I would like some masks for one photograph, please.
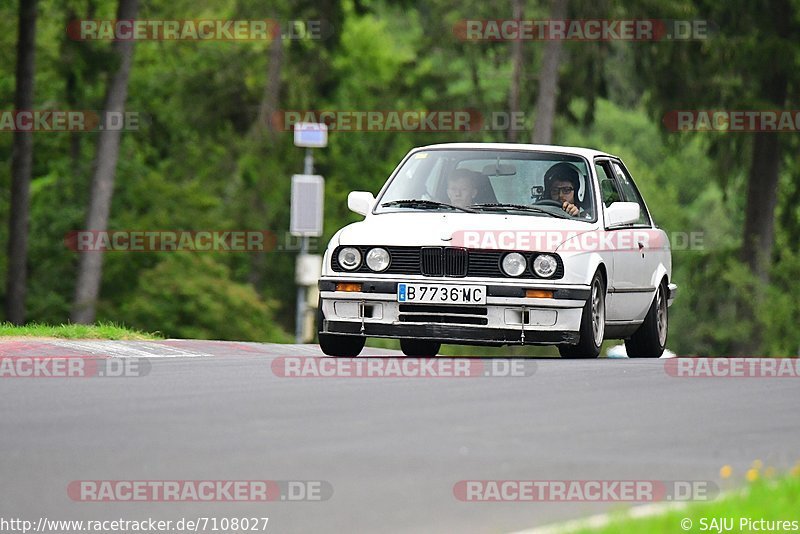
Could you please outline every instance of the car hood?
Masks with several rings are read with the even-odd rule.
[[[596,223],[588,223],[583,221],[531,215],[481,214],[443,212],[431,213],[415,211],[411,212],[372,215],[363,221],[346,226],[338,234],[338,245],[389,246],[462,246],[468,248],[504,248],[491,245],[501,233],[511,232],[516,237],[534,233],[546,233],[549,239],[542,239],[537,250],[554,252],[566,239],[597,228]]]

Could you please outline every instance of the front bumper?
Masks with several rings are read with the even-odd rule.
[[[320,281],[319,286],[323,319],[320,326],[321,333],[375,337],[425,339],[451,343],[500,345],[511,344],[573,344],[578,342],[582,311],[590,293],[589,286],[497,285],[487,284],[487,300],[485,305],[447,305],[409,304],[397,302],[397,282],[384,280],[361,280],[328,278]],[[545,289],[554,291],[553,298],[525,298],[525,289]],[[362,292],[335,291],[336,282],[361,282]],[[450,280],[425,280],[431,283],[454,283]],[[475,281],[463,282],[474,285]]]

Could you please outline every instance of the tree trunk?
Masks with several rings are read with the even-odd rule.
[[[552,143],[552,137],[558,86],[558,70],[560,65],[563,41],[550,39],[546,42],[543,55],[542,65],[539,78],[539,91],[537,99],[532,137],[532,144],[548,144]],[[564,20],[566,17],[568,0],[552,0],[550,20]]]
[[[23,132],[19,131],[14,133],[13,138],[11,169],[10,219],[9,223],[8,266],[5,308],[6,320],[17,325],[24,324],[26,311],[28,238],[30,190],[32,171],[33,143],[33,132]],[[19,0],[19,22],[17,56],[15,110],[32,110],[34,103],[35,43],[37,8],[37,0]]]
[[[739,319],[750,326],[750,334],[739,343],[735,349],[735,355],[750,356],[760,352],[763,338],[757,315],[757,310],[763,302],[765,287],[769,280],[769,273],[774,242],[775,214],[781,155],[778,134],[773,132],[755,133],[753,142],[752,159],[749,172],[745,213],[745,223],[741,253],[742,260],[760,283],[754,288],[754,295],[743,300],[738,304],[740,312]]]
[[[121,135],[121,131],[117,129],[104,129],[99,134],[94,167],[90,202],[86,222],[86,230],[106,231],[108,223]],[[94,321],[102,276],[103,252],[83,252],[80,259],[71,320],[76,323],[90,323]],[[105,113],[112,112],[124,113],[128,84],[128,80],[133,60],[134,40],[115,41],[113,46],[115,54],[120,59],[118,68],[109,81],[104,108]],[[136,18],[138,10],[138,0],[119,0],[117,15],[117,20],[130,20]]]
[[[258,119],[254,129],[259,136],[265,130],[269,133],[270,140],[274,139],[275,129],[272,123],[273,114],[277,111],[280,98],[280,91],[281,73],[283,53],[283,45],[280,35],[270,43],[266,85],[259,109]]]
[[[78,108],[78,77],[76,73],[78,67],[74,52],[75,49],[69,36],[65,35],[61,50],[61,61],[67,68],[65,75],[65,100],[68,109],[74,110]],[[83,133],[76,131],[70,131],[70,147],[69,151],[70,157],[71,167],[76,177],[79,175],[80,163],[81,139]],[[66,14],[66,25],[78,18],[77,14],[73,9],[69,8]],[[86,18],[91,21],[91,16]]]
[[[272,121],[273,115],[278,109],[280,98],[282,62],[283,58],[283,44],[280,37],[276,37],[270,45],[266,85],[260,106],[257,121],[253,128],[256,140],[260,141],[265,130],[267,133],[268,140],[271,144],[275,139],[276,131]],[[264,288],[264,273],[267,262],[267,253],[263,251],[256,251],[251,254],[250,272],[248,278],[249,283],[260,293]],[[253,212],[257,217],[261,225],[268,219],[267,207],[262,196],[260,194],[263,189],[256,184],[256,192],[251,199]]]
[[[778,195],[778,185],[782,154],[779,134],[772,132],[760,132],[754,134],[750,167],[748,177],[743,240],[741,259],[760,283],[755,290],[755,297],[743,303],[743,319],[752,325],[752,334],[737,348],[742,354],[751,355],[762,347],[761,327],[758,323],[757,311],[763,300],[765,287],[768,282],[774,242],[775,217]],[[768,109],[783,109],[786,104],[789,75],[792,65],[782,57],[772,62],[772,67],[761,81],[761,96],[768,104]],[[775,33],[783,40],[789,40],[790,34],[789,22],[792,18],[792,11],[787,1],[783,0],[770,3],[771,18],[775,21]]]
[[[516,121],[513,119],[520,110],[519,96],[520,94],[520,81],[523,63],[522,44],[522,40],[518,39],[511,42],[511,48],[512,72],[511,85],[509,95],[509,111],[510,115],[508,123],[509,127],[507,138],[509,142],[517,142],[517,137],[518,133],[515,127]],[[522,0],[512,0],[513,12],[513,18],[518,21],[522,19],[523,15],[523,11]]]
[[[777,203],[777,192],[782,153],[778,134],[774,132],[763,132],[754,134],[751,163],[748,178],[742,253],[742,259],[748,266],[751,272],[763,282],[767,282],[774,240],[775,210]],[[783,109],[786,104],[789,69],[793,68],[784,60],[773,61],[771,72],[761,82],[761,94],[763,99],[767,101],[771,109]],[[772,3],[771,8],[776,32],[781,39],[788,40],[790,35],[789,22],[793,12],[786,1]]]
[[[766,284],[769,277],[769,268],[774,242],[775,210],[777,203],[777,194],[781,155],[778,134],[773,132],[755,133],[748,180],[742,258],[752,273]]]

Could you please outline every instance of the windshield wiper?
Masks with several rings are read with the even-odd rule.
[[[474,213],[477,211],[467,208],[430,200],[416,199],[405,199],[403,200],[395,200],[387,202],[381,204],[381,207],[403,207],[429,209],[446,208],[465,212]]]
[[[558,213],[543,209],[539,207],[519,204],[495,203],[489,203],[485,204],[474,204],[469,207],[487,211],[527,211],[546,214],[558,218],[571,218],[567,213]]]

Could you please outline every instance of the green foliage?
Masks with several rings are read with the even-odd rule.
[[[154,267],[143,272],[140,276],[134,295],[122,305],[117,316],[135,328],[152,329],[154,324],[166,337],[179,338],[214,338],[226,340],[255,340],[290,341],[289,336],[280,332],[274,325],[272,305],[260,299],[250,286],[231,281],[228,268],[211,258],[193,253],[181,253],[168,255]]]
[[[671,534],[682,531],[716,531],[717,524],[722,531],[722,518],[733,522],[732,532],[751,532],[755,530],[768,530],[773,525],[779,525],[773,530],[782,530],[781,523],[793,515],[797,501],[800,497],[800,479],[796,465],[790,473],[777,480],[767,480],[757,479],[743,490],[727,493],[717,499],[706,502],[689,503],[687,507],[665,508],[661,514],[635,517],[627,512],[615,513],[608,524],[592,528],[588,526],[571,530],[577,534],[609,534],[646,532],[656,534]]]
[[[764,354],[775,355],[800,356],[800,329],[798,329],[798,319],[800,315],[800,301],[798,297],[800,293],[800,253],[795,249],[791,251],[786,251],[781,261],[774,266],[771,275],[771,282],[761,303],[759,318],[759,326],[764,330]]]
[[[113,230],[270,230],[282,245],[289,225],[290,176],[303,170],[303,151],[293,146],[290,132],[269,132],[256,122],[266,88],[271,46],[282,46],[279,110],[459,110],[475,108],[485,116],[507,111],[511,72],[510,42],[461,42],[452,31],[459,20],[511,18],[511,8],[472,0],[399,5],[381,0],[321,4],[284,0],[264,4],[256,0],[154,0],[141,3],[141,18],[219,18],[324,19],[335,31],[327,39],[267,42],[136,42],[126,108],[142,116],[140,130],[123,133],[109,227]],[[776,222],[776,243],[770,284],[753,280],[740,261],[750,135],[667,134],[659,122],[667,109],[762,106],[760,78],[775,62],[800,64],[796,39],[775,39],[768,14],[746,3],[632,0],[570,1],[571,18],[709,18],[724,30],[704,41],[565,43],[554,140],[558,144],[594,147],[621,156],[631,170],[658,224],[670,234],[673,244],[674,280],[681,288],[672,312],[669,348],[681,354],[731,354],[755,332],[763,332],[762,354],[797,355],[800,334],[795,327],[800,291],[800,192],[797,136],[781,137],[785,152]],[[106,253],[99,315],[172,336],[285,340],[294,323],[294,251],[278,250],[262,254],[192,254]],[[36,133],[31,203],[28,311],[31,320],[57,324],[69,317],[78,255],[64,247],[64,235],[84,226],[97,134]],[[63,29],[70,18],[115,18],[116,0],[40,0],[36,57],[36,108],[101,110],[110,66],[108,42],[69,41]],[[454,132],[358,132],[333,130],[326,149],[315,150],[315,172],[326,178],[324,235],[319,248],[341,227],[360,218],[346,209],[346,195],[353,190],[377,192],[400,159],[413,146],[452,141],[505,141],[506,131]],[[13,100],[17,6],[5,3],[0,10],[0,98],[9,109]],[[529,118],[535,102],[541,43],[525,43],[520,106]],[[8,221],[11,135],[2,134],[0,144],[0,220]],[[524,18],[547,18],[547,6],[526,4]],[[684,247],[692,233],[702,236],[702,248]],[[785,107],[796,109],[796,76]],[[0,249],[7,247],[7,224],[1,224]],[[4,282],[7,258],[0,254],[0,283]],[[746,314],[744,301],[758,304]],[[529,139],[528,130],[519,133],[520,142]]]

